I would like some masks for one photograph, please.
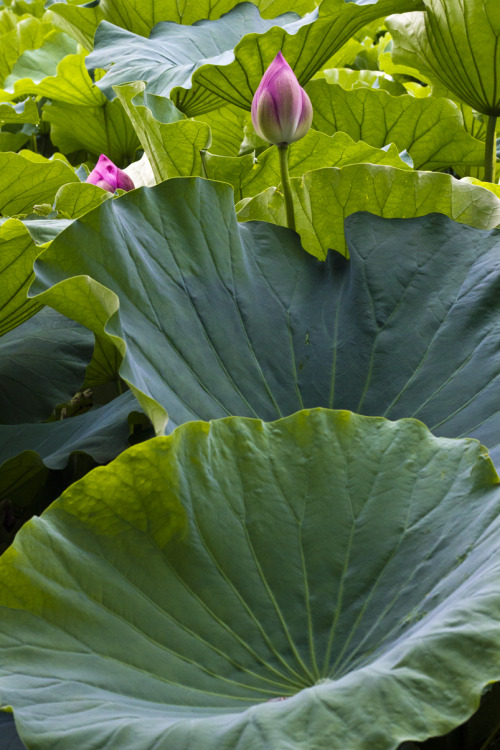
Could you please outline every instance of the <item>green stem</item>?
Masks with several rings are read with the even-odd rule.
[[[34,153],[38,153],[36,135],[33,135],[30,137],[31,149]]]
[[[286,222],[288,227],[296,232],[292,193],[288,167],[288,143],[278,144],[282,188],[285,201],[286,217]]]
[[[495,182],[496,166],[496,126],[497,116],[490,115],[488,118],[485,149],[485,181],[490,182]]]
[[[488,749],[500,730],[500,722],[499,722],[488,736],[484,743],[481,746],[479,750],[488,750]]]
[[[201,164],[201,176],[205,178],[207,177],[206,162],[206,151],[207,150],[204,149],[200,150]]]

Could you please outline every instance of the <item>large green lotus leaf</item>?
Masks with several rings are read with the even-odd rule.
[[[170,21],[185,25],[192,25],[201,20],[207,19],[214,20],[230,10],[237,4],[237,0],[219,0],[215,4],[210,0],[199,0],[195,3],[188,0],[155,0],[154,4],[148,0],[102,0],[102,2],[92,2],[78,7],[65,2],[54,3],[49,9],[55,14],[52,18],[53,23],[69,33],[88,49],[92,49],[94,36],[100,21],[105,20],[142,36],[148,36],[151,30],[160,21]],[[263,16],[271,18],[291,10],[300,15],[313,11],[317,4],[316,0],[251,0],[260,9]]]
[[[232,415],[257,416],[268,421],[304,408],[325,406],[396,418],[413,415],[447,437],[467,436],[471,431],[489,447],[500,446],[500,423],[496,391],[500,370],[500,298],[497,291],[500,260],[498,233],[478,230],[436,215],[410,220],[390,221],[363,213],[346,221],[351,262],[334,252],[322,263],[302,250],[295,232],[261,222],[236,224],[231,187],[197,178],[176,178],[151,188],[140,188],[96,208],[59,235],[35,265],[37,277],[32,292],[46,292],[37,298],[114,342],[124,358],[120,374],[129,383],[158,430],[162,430],[167,410],[170,429],[186,421]],[[488,432],[488,440],[482,438],[482,424]]]
[[[331,136],[312,130],[302,139],[289,147],[289,172],[291,177],[301,176],[307,172],[329,166],[341,167],[349,164],[366,162],[374,164],[385,164],[404,169],[411,169],[401,159],[396,148],[393,144],[386,150],[375,148],[361,141],[355,142],[345,133],[339,132]],[[272,147],[262,152],[256,160],[252,153],[242,157],[226,157],[206,153],[204,160],[207,178],[228,182],[233,186],[236,200],[255,195],[271,186],[277,186],[281,184],[278,148]]]
[[[16,92],[14,83],[27,79],[37,84],[47,77],[56,75],[57,65],[68,55],[76,53],[77,46],[75,40],[63,33],[55,33],[36,50],[27,50],[21,54],[14,65],[10,74],[4,81],[4,89],[10,93],[14,93],[17,96],[32,92],[23,90],[22,84]]]
[[[291,178],[294,201],[296,224],[303,246],[310,253],[323,260],[331,248],[343,254],[347,253],[343,227],[344,219],[351,214],[362,209],[387,218],[410,218],[434,212],[442,213],[459,222],[483,229],[497,227],[500,223],[500,199],[491,191],[483,187],[458,180],[447,174],[403,170],[392,167],[367,164],[355,164],[337,168],[318,169],[304,174],[302,178]],[[237,205],[239,221],[262,220],[286,226],[283,196],[274,187],[269,189]]]
[[[0,153],[0,213],[4,215],[13,215],[27,213],[37,204],[47,203],[52,204],[58,190],[62,185],[72,182],[80,182],[73,169],[66,163],[59,159],[49,160],[21,154],[7,153]]]
[[[20,424],[26,422],[40,422],[49,417],[56,406],[71,399],[84,382],[86,368],[91,359],[94,347],[94,336],[88,329],[49,308],[44,308],[34,316],[0,338],[0,424]]]
[[[416,98],[410,95],[392,96],[387,91],[364,88],[346,89],[321,79],[308,82],[307,91],[312,101],[314,116],[313,127],[330,135],[341,130],[356,140],[362,140],[378,148],[390,143],[395,143],[399,151],[407,150],[413,160],[416,169],[438,170],[455,164],[476,165],[484,163],[484,144],[474,138],[465,130],[461,113],[455,104],[447,99],[430,97]]]
[[[0,104],[0,121],[2,124],[9,123],[26,123],[39,124],[39,116],[37,106],[35,100],[30,98],[17,104],[3,103]]]
[[[461,100],[483,114],[500,116],[500,91],[497,80],[500,63],[500,6],[496,0],[469,0],[465,3],[454,0],[424,0],[426,11],[391,17],[386,22],[394,40],[393,56],[395,63],[415,67],[432,80],[438,80]]]
[[[144,83],[140,83],[115,87],[119,99],[118,104],[123,107],[138,137],[150,164],[157,182],[173,177],[195,175],[200,175],[202,171],[201,151],[206,149],[210,144],[210,128],[206,123],[189,120],[178,110],[170,99],[153,95],[144,94]]]
[[[403,740],[424,738],[447,731],[466,719],[477,706],[483,685],[500,678],[500,489],[494,468],[479,443],[434,438],[417,420],[389,421],[317,409],[271,423],[239,418],[185,425],[169,437],[157,438],[128,450],[108,467],[98,468],[74,485],[39,518],[31,519],[1,559],[0,683],[3,706],[13,707],[20,736],[27,746],[42,750],[172,748],[215,750],[309,750],[313,747],[334,750],[395,750]]]
[[[265,70],[280,49],[294,70],[302,86],[360,28],[370,21],[391,12],[409,10],[420,4],[415,0],[386,0],[360,5],[339,0],[331,0],[322,15],[315,11],[300,19],[295,13],[286,13],[272,20],[264,20],[252,3],[242,3],[215,21],[201,21],[189,27],[169,22],[156,25],[148,40],[105,22],[101,23],[96,33],[94,50],[87,58],[88,68],[111,69],[98,84],[107,96],[113,97],[113,85],[141,80],[147,82],[147,90],[158,95],[169,96],[186,115],[193,116],[215,109],[228,102],[249,109],[254,94]]]
[[[33,262],[42,250],[36,245],[24,224],[16,219],[9,219],[4,223],[0,225],[0,276],[2,280],[0,287],[0,336],[14,328],[40,310],[41,306],[37,301],[27,298],[27,291],[34,277],[33,270]]]

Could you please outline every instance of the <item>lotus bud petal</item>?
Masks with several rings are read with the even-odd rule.
[[[253,125],[258,135],[263,139],[273,144],[286,144],[298,140],[306,135],[311,126],[313,114],[312,105],[308,96],[299,83],[292,69],[280,51],[264,74],[252,101],[251,113]]]
[[[134,184],[130,176],[120,169],[105,155],[101,154],[97,163],[94,169],[89,175],[86,182],[96,185],[110,192],[115,192],[117,188],[127,191],[134,189]]]

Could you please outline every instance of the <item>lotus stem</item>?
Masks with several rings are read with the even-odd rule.
[[[488,750],[488,749],[500,730],[500,721],[499,723],[495,725],[494,729],[492,731],[488,736],[484,743],[480,746],[479,750]]]
[[[496,125],[497,117],[491,114],[488,118],[485,149],[485,176],[484,178],[486,182],[495,182],[496,172]]]
[[[286,217],[286,223],[288,227],[296,232],[292,193],[288,165],[288,143],[283,143],[278,145],[282,188],[285,201]]]

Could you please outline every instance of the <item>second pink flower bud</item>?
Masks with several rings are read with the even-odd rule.
[[[311,126],[313,114],[311,101],[306,93],[299,83],[292,69],[280,51],[264,74],[252,100],[251,114],[253,125],[258,135],[263,139],[273,144],[287,144],[298,140],[306,135]]]
[[[96,185],[101,188],[110,192],[115,192],[118,188],[127,191],[134,189],[134,183],[127,173],[120,169],[105,155],[101,154],[97,163],[94,169],[87,178],[86,182]]]

